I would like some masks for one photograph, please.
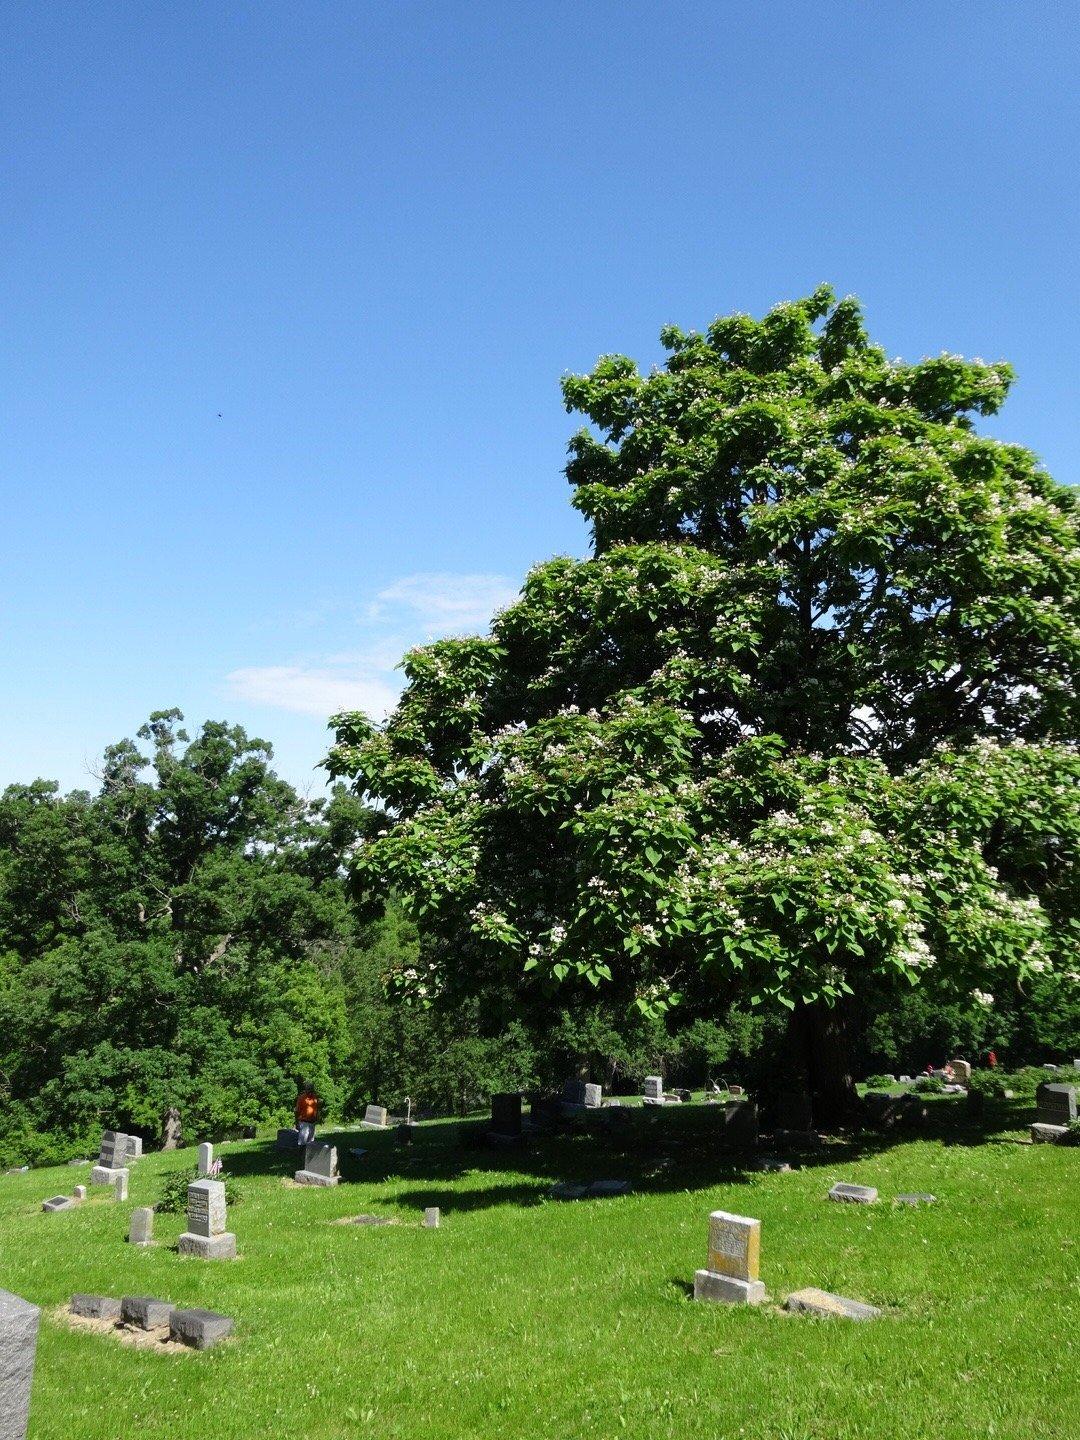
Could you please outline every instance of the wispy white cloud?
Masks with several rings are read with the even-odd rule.
[[[382,719],[393,707],[401,688],[399,661],[410,647],[437,637],[484,629],[495,611],[514,600],[518,589],[507,577],[491,574],[424,573],[407,576],[378,592],[360,614],[361,645],[285,664],[236,668],[224,678],[229,695],[244,703],[324,718],[342,710],[362,710],[374,719]]]
[[[347,667],[335,668],[312,666],[241,667],[227,675],[226,682],[232,697],[247,703],[325,718],[334,713],[347,710],[361,710],[375,718],[382,718],[393,706],[399,691],[393,684],[377,675],[350,673]]]
[[[504,576],[492,574],[458,574],[433,572],[415,574],[402,578],[379,592],[369,610],[369,619],[379,620],[393,616],[399,620],[413,619],[429,630],[444,634],[486,625],[495,611],[510,603],[517,595],[517,588]]]

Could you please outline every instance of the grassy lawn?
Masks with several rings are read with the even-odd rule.
[[[181,1259],[173,1249],[182,1217],[157,1216],[155,1248],[141,1251],[123,1243],[132,1206],[154,1202],[163,1172],[194,1163],[194,1151],[149,1156],[135,1166],[127,1205],[97,1192],[77,1211],[42,1215],[39,1201],[87,1178],[72,1167],[0,1179],[0,1285],[51,1310],[77,1292],[152,1295],[233,1315],[236,1338],[207,1355],[150,1353],[43,1318],[30,1429],[31,1440],[112,1440],[134,1434],[175,1439],[375,1436],[406,1440],[460,1440],[464,1437],[752,1437],[756,1440],[913,1440],[933,1436],[1050,1440],[1080,1435],[1080,1150],[1025,1144],[1019,1128],[987,1135],[967,1129],[961,1107],[944,1102],[933,1138],[878,1138],[827,1147],[787,1175],[759,1174],[715,1150],[709,1107],[634,1113],[625,1139],[584,1134],[543,1141],[530,1150],[493,1152],[462,1143],[465,1131],[450,1123],[423,1124],[411,1152],[395,1147],[389,1134],[337,1135],[347,1182],[333,1191],[286,1187],[290,1163],[263,1140],[220,1147],[245,1196],[229,1213],[243,1257],[234,1263]],[[704,1263],[708,1212],[720,1207],[762,1219],[762,1272],[771,1302],[757,1310],[695,1304],[687,1297],[694,1270]],[[776,1308],[788,1292],[812,1284],[885,1307],[887,1317],[867,1325],[790,1316]],[[631,1178],[631,1196],[562,1203],[545,1198],[556,1179]],[[878,1186],[882,1199],[872,1208],[829,1203],[824,1193],[839,1178]],[[370,1229],[331,1223],[366,1211],[395,1216],[397,1225]],[[939,1203],[915,1210],[890,1203],[897,1191],[933,1191]],[[418,1227],[424,1205],[442,1206],[441,1230]]]

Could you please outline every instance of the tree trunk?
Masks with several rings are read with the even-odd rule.
[[[792,1069],[792,1078],[810,1097],[815,1128],[827,1128],[849,1122],[857,1107],[850,1052],[849,1022],[851,1011],[850,998],[846,997],[832,1007],[820,1002],[807,1006],[797,1006],[789,1022],[789,1053]]]

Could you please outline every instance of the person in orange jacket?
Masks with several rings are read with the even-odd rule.
[[[301,1088],[296,1101],[294,1111],[298,1136],[298,1144],[302,1146],[312,1143],[319,1112],[319,1101],[313,1086],[305,1083]]]

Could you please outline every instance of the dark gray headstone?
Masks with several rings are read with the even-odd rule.
[[[40,1312],[38,1307],[5,1290],[0,1290],[0,1437],[4,1440],[24,1440],[27,1430]]]
[[[280,1151],[295,1151],[299,1145],[299,1133],[296,1128],[278,1129],[275,1148]]]
[[[1062,1084],[1043,1084],[1038,1087],[1036,1094],[1039,1123],[1054,1125],[1068,1125],[1077,1119],[1077,1100],[1075,1087]]]
[[[124,1297],[121,1302],[121,1318],[129,1325],[146,1330],[151,1330],[168,1325],[174,1308],[171,1303],[148,1297]]]
[[[205,1309],[194,1308],[173,1310],[169,1320],[170,1338],[199,1350],[209,1349],[231,1333],[233,1326],[233,1319]]]
[[[119,1319],[121,1314],[121,1303],[119,1299],[103,1296],[84,1294],[77,1294],[72,1297],[69,1308],[72,1315],[94,1319]]]
[[[504,1092],[491,1095],[491,1129],[494,1134],[511,1137],[520,1136],[522,1129],[522,1094],[518,1092]]]

